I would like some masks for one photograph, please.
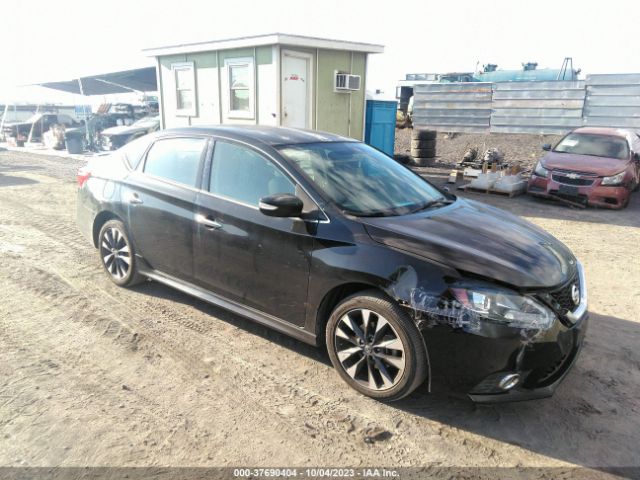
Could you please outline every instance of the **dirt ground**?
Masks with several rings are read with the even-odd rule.
[[[551,474],[536,474],[535,478],[590,478],[609,468],[640,465],[640,261],[640,193],[625,211],[575,210],[522,196],[515,199],[475,194],[468,196],[508,209],[549,230],[572,249],[585,266],[590,294],[591,323],[584,349],[572,372],[550,400],[479,407],[462,398],[429,395],[424,386],[404,401],[388,405],[364,397],[345,386],[333,370],[325,353],[151,281],[128,291],[114,286],[102,272],[96,252],[75,229],[75,172],[81,161],[5,151],[0,153],[0,466],[173,466],[242,466],[357,466],[421,467],[414,477],[472,478],[452,474],[448,467],[501,467],[507,479],[529,467],[557,467]],[[477,470],[473,478],[496,478],[495,471]],[[447,172],[443,170],[423,170],[439,182]],[[597,471],[575,470],[586,466]]]
[[[461,133],[451,134],[439,133],[437,138],[436,151],[436,162],[444,166],[453,166],[461,161],[468,148],[473,147],[477,148],[480,156],[489,148],[496,148],[505,154],[504,161],[512,165],[520,165],[524,170],[532,169],[539,158],[545,153],[541,148],[544,143],[555,144],[560,140],[561,136],[553,135],[509,134],[477,134]],[[410,155],[411,137],[412,128],[396,129],[395,146],[395,153]]]

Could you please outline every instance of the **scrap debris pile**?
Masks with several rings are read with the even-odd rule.
[[[485,151],[490,148],[496,148],[502,153],[510,165],[519,165],[525,171],[533,169],[539,159],[544,153],[540,147],[546,143],[556,144],[562,137],[555,135],[509,134],[493,133],[458,133],[454,134],[438,132],[437,137],[437,149],[436,156],[429,165],[439,167],[452,168],[457,167],[467,151],[473,148],[477,149],[476,158],[483,159]],[[402,162],[413,163],[410,156],[411,152],[412,134],[415,128],[396,129],[395,152]]]
[[[488,193],[496,193],[505,194],[511,197],[525,193],[527,185],[527,181],[518,165],[506,168],[498,169],[498,164],[494,163],[490,170],[485,162],[482,169],[470,183],[457,187],[460,189],[478,191]]]
[[[36,106],[36,113],[32,115],[26,120],[6,121],[8,106],[0,114],[0,141],[6,141],[10,146],[24,147],[32,143],[42,143],[48,148],[61,150],[66,148],[69,153],[80,153],[84,150],[99,151],[101,140],[100,135],[104,130],[114,127],[130,126],[139,120],[145,118],[151,121],[158,113],[158,102],[143,97],[142,104],[116,103],[105,103],[100,106],[96,113],[88,113],[80,117],[58,112],[63,107],[51,106],[45,106],[44,111],[40,113],[40,106]],[[134,139],[136,135],[130,135],[129,141]]]
[[[523,171],[520,165],[511,165],[505,162],[505,156],[502,151],[495,147],[486,148],[482,156],[478,155],[480,148],[473,146],[467,149],[459,163],[459,167],[451,172],[448,182],[454,184],[467,177],[473,178],[469,183],[456,187],[459,189],[490,193],[506,194],[510,197],[524,193],[527,185],[527,180],[523,175]]]
[[[479,151],[479,147],[471,147],[466,150],[460,165],[464,167],[468,167],[481,168],[484,162],[490,166],[491,166],[495,163],[499,165],[503,164],[504,158],[505,156],[503,152],[497,148],[489,148],[485,150],[482,156],[478,155]]]
[[[524,174],[530,170],[525,169],[518,163],[511,165],[505,161],[505,153],[496,147],[467,146],[461,160],[456,162],[456,168],[450,172],[448,183],[453,184],[458,184],[457,189],[477,191],[481,192],[506,194],[510,197],[526,192],[527,180]],[[436,164],[436,146],[438,133],[432,130],[422,129],[414,129],[411,134],[411,156],[400,154],[394,155],[397,161],[419,167],[431,166]],[[473,179],[468,183],[462,184],[465,177]]]

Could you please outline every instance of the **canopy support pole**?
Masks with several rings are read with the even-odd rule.
[[[84,99],[84,92],[82,80],[81,78],[78,78],[78,81],[80,93],[83,98],[83,111],[85,130],[85,138],[87,142],[87,146],[91,146],[91,141],[89,129],[88,120],[89,120],[87,115],[85,102]]]
[[[9,105],[7,102],[4,107],[4,111],[3,114],[2,119],[0,122],[0,137],[2,137],[5,141],[3,132],[4,130],[4,126],[6,118],[8,111]]]
[[[27,143],[31,143],[34,129],[37,122],[43,122],[44,118],[42,118],[37,121],[32,123],[31,126],[27,141]],[[44,141],[43,134],[44,134],[43,129],[44,125],[41,125],[41,141]],[[40,109],[40,105],[38,105],[36,109],[35,115],[37,115],[38,114]]]

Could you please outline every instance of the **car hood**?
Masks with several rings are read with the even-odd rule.
[[[555,152],[549,152],[542,160],[542,165],[548,169],[556,169],[571,170],[579,172],[592,173],[601,176],[608,176],[616,174],[622,171],[626,168],[626,164],[625,160],[603,157]]]
[[[149,129],[143,127],[121,126],[116,126],[105,129],[101,132],[101,135],[111,136],[122,135],[128,135],[140,132],[145,132]]]
[[[458,199],[454,204],[429,211],[404,216],[392,217],[360,218],[366,229],[374,241],[451,266],[463,272],[467,272],[522,288],[547,288],[561,285],[574,275],[576,259],[566,246],[546,232],[521,218],[496,208],[473,201]]]

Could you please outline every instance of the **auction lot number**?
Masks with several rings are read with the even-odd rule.
[[[234,477],[249,478],[272,477],[290,477],[313,478],[394,478],[399,477],[398,472],[394,470],[371,468],[358,469],[348,468],[306,468],[302,469],[294,468],[235,468],[233,472]]]

